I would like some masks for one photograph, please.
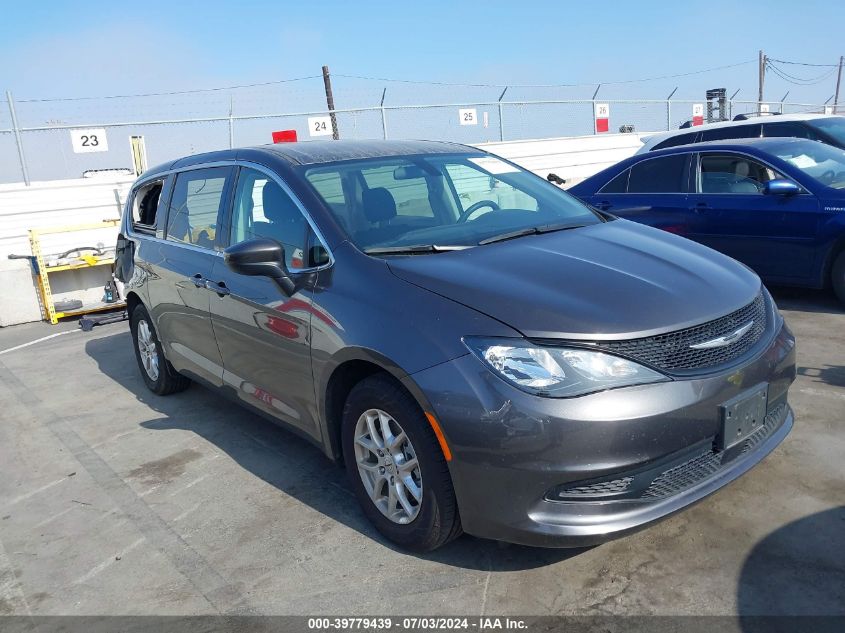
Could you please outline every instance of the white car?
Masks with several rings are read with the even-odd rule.
[[[643,138],[643,145],[636,153],[640,154],[659,149],[700,142],[744,138],[775,137],[794,137],[820,141],[840,148],[845,149],[845,117],[819,114],[800,114],[782,115],[775,114],[750,117],[746,119],[714,123],[692,128],[681,129],[657,134]]]

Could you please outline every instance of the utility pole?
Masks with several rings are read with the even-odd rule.
[[[331,83],[330,75],[328,66],[324,65],[322,68],[327,105],[330,115],[332,126],[332,135],[334,140],[339,140],[339,133],[338,129]]]
[[[765,72],[767,59],[762,50],[759,50],[759,73],[758,96],[758,113],[761,109],[763,100]]]
[[[845,60],[845,56],[841,56],[840,58],[837,78],[835,95],[834,99],[833,112],[835,114],[837,113],[838,99],[839,101],[840,86],[842,77],[843,63]]]

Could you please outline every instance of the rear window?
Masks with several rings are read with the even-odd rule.
[[[645,160],[632,166],[630,170],[627,193],[685,193],[687,154],[679,154]]]
[[[628,180],[630,172],[630,169],[626,169],[615,177],[600,190],[600,193],[610,194],[619,193],[626,193],[628,184]]]
[[[210,249],[214,247],[218,218],[221,208],[226,179],[231,170],[226,167],[198,169],[178,174],[171,199],[168,220],[167,239]]]
[[[651,151],[688,144],[694,143],[698,133],[697,131],[692,133],[680,134],[669,138],[659,143],[653,147]]]
[[[818,140],[819,136],[812,129],[805,125],[797,122],[777,122],[763,124],[763,132],[766,137],[788,137],[803,138],[813,140]]]
[[[759,123],[757,124],[732,126],[710,129],[704,129],[702,132],[702,141],[709,141],[748,138],[759,138],[761,135],[761,127]]]

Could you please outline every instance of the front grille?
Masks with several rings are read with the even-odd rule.
[[[597,342],[597,346],[610,352],[628,357],[659,369],[670,371],[683,371],[712,367],[731,362],[753,347],[765,331],[767,326],[767,311],[762,291],[753,302],[725,316],[700,325],[662,335],[622,341],[607,341]],[[753,326],[737,340],[724,346],[710,349],[693,349],[689,346],[708,341],[732,333],[753,319]]]

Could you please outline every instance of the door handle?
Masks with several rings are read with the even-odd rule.
[[[596,207],[601,210],[604,211],[608,210],[612,205],[607,201],[601,201],[596,204]]]
[[[205,287],[209,290],[215,292],[218,296],[223,297],[229,295],[231,292],[226,286],[225,282],[218,282],[216,283],[210,280],[205,280]]]
[[[191,280],[197,288],[201,288],[206,287],[206,281],[201,274],[197,273],[192,276]]]
[[[691,210],[695,212],[698,212],[712,209],[712,208],[708,203],[704,202],[699,202],[695,204],[695,205]]]

